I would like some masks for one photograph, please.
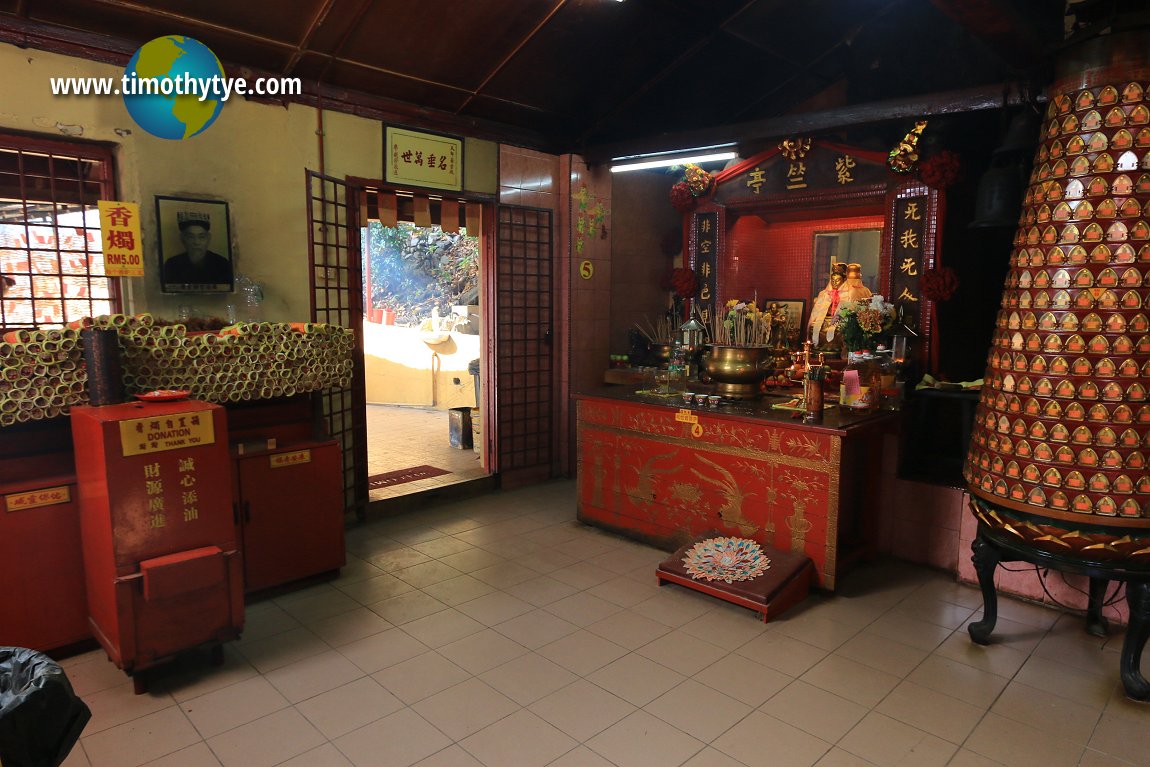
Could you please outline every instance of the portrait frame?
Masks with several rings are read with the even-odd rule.
[[[233,292],[235,275],[232,245],[229,203],[221,200],[155,195],[158,242],[158,271],[162,293],[212,294]],[[194,226],[198,222],[204,222],[209,236],[207,258],[211,260],[203,268],[203,276],[194,274],[196,267],[185,265],[187,249],[183,241],[181,225]],[[226,268],[219,259],[226,260]]]
[[[795,329],[799,329],[799,338],[801,339],[806,326],[806,309],[808,300],[801,298],[761,298],[758,303],[760,310],[766,311],[773,302],[785,306],[787,314],[788,338]]]

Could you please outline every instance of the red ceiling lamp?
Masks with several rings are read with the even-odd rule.
[[[1088,630],[1105,631],[1100,609],[1108,580],[1125,581],[1130,618],[1119,670],[1129,697],[1150,700],[1150,685],[1139,671],[1140,657],[1150,631],[1150,30],[1136,30],[1095,38],[1063,54],[1042,125],[1037,153],[1025,195],[965,469],[978,526],[973,557],[985,600],[984,618],[968,627],[973,641],[987,644],[996,619],[994,572],[999,561],[1021,560],[1091,577]]]

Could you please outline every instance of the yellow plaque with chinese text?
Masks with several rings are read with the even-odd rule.
[[[126,457],[142,454],[197,447],[215,443],[214,423],[210,413],[193,413],[149,418],[133,419],[119,422],[122,453]]]
[[[20,493],[5,495],[5,504],[7,512],[15,512],[35,508],[68,503],[71,502],[70,487],[66,485],[38,489]]]
[[[139,208],[138,204],[129,202],[99,200],[98,205],[106,276],[114,277],[143,277],[145,273],[143,258]]]
[[[311,462],[311,449],[295,451],[275,454],[269,456],[269,463],[271,468],[282,468]]]
[[[389,127],[385,127],[385,179],[388,183],[410,185],[455,191],[462,191],[462,141],[456,138]]]

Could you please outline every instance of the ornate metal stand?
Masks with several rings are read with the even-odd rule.
[[[968,632],[975,643],[985,645],[990,643],[990,636],[997,622],[997,594],[994,583],[995,569],[1000,562],[1024,561],[1064,572],[1087,575],[1090,579],[1089,603],[1086,630],[1094,636],[1105,636],[1107,624],[1101,613],[1107,586],[1110,581],[1121,581],[1126,583],[1126,596],[1129,608],[1129,622],[1120,657],[1120,674],[1127,696],[1137,701],[1150,701],[1150,683],[1142,675],[1140,669],[1141,656],[1150,634],[1150,570],[1129,570],[1122,561],[1111,563],[1070,560],[1029,547],[1016,545],[998,536],[987,526],[980,523],[978,535],[972,544],[972,561],[977,572],[984,603],[983,619],[968,625]]]

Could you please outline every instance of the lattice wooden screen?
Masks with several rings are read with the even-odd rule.
[[[549,475],[553,449],[552,328],[552,223],[550,211],[506,206],[498,208],[498,222],[495,271],[496,365],[497,372],[498,470],[505,476],[517,472],[545,477]]]
[[[117,280],[105,276],[97,203],[98,199],[115,199],[111,151],[106,147],[0,135],[0,273],[14,281],[0,302],[0,328],[31,328],[46,325],[59,325],[84,317],[121,311]]]
[[[315,321],[351,328],[355,334],[357,352],[351,387],[344,389],[328,389],[319,394],[329,434],[340,442],[342,449],[346,512],[364,519],[368,497],[367,474],[366,404],[363,364],[361,259],[355,209],[349,205],[349,185],[337,179],[307,170],[309,237],[309,275],[311,291],[311,319]]]

